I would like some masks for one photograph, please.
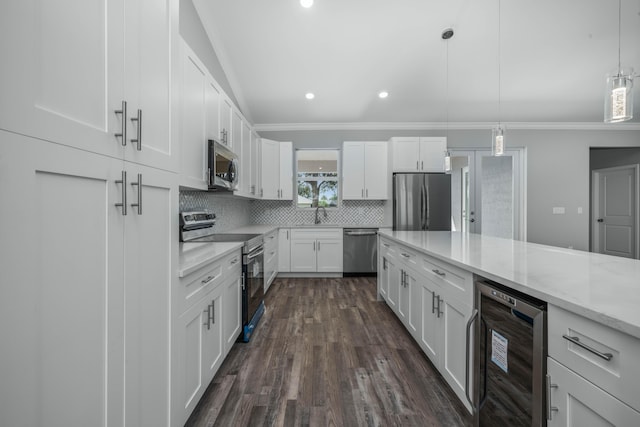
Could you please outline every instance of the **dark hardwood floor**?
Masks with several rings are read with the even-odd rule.
[[[250,343],[236,343],[186,425],[192,426],[466,426],[471,422],[464,408],[385,302],[376,302],[376,278],[340,278],[336,279],[276,279],[265,298],[266,310]]]

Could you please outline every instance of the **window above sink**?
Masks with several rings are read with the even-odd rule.
[[[302,149],[296,151],[297,200],[296,207],[303,209],[316,209],[317,207],[332,208],[337,208],[339,205],[339,150],[335,149],[328,150],[324,149]]]

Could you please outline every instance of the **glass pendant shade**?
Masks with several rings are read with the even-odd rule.
[[[633,117],[633,69],[620,69],[607,75],[605,97],[604,120],[607,123],[614,123],[629,120]]]
[[[502,156],[504,153],[504,127],[498,125],[492,129],[492,156]]]
[[[449,152],[447,151],[445,155],[444,162],[444,168],[445,172],[451,172],[451,157]]]

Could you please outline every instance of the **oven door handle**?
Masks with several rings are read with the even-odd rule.
[[[249,254],[247,257],[248,260],[251,260],[259,256],[264,254],[264,249],[260,249],[258,252]]]

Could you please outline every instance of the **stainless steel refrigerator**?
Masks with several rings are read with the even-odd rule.
[[[393,230],[427,230],[434,231],[451,229],[451,176],[443,173],[394,173],[393,178]]]

